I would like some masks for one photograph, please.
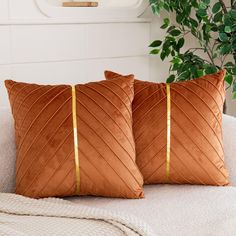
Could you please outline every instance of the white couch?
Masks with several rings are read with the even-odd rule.
[[[145,199],[137,200],[111,199],[107,198],[85,197],[81,197],[67,198],[67,200],[80,205],[87,205],[117,211],[125,212],[135,215],[145,221],[153,228],[157,235],[166,236],[170,235],[181,236],[232,236],[236,235],[236,118],[224,115],[223,120],[224,145],[225,149],[225,157],[226,165],[229,171],[230,177],[230,186],[224,187],[200,186],[155,185],[149,186],[145,186]],[[14,190],[15,156],[15,147],[13,123],[10,110],[0,108],[0,192],[11,192]]]

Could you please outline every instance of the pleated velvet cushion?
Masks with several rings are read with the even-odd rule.
[[[228,185],[228,175],[224,163],[224,155],[222,137],[222,111],[225,98],[224,76],[226,72],[220,71],[219,73],[205,76],[194,80],[168,84],[147,82],[136,80],[134,85],[135,93],[133,104],[133,126],[136,148],[136,158],[138,167],[143,175],[145,184],[162,183],[191,184],[214,185]],[[122,78],[123,76],[106,70],[105,75],[107,79]],[[126,75],[126,79],[132,77]]]
[[[8,92],[14,119],[17,149],[16,176],[16,193],[33,198],[50,197],[59,197],[81,195],[90,195],[129,198],[143,198],[142,184],[143,180],[135,162],[135,148],[132,130],[132,110],[131,105],[134,95],[133,86],[134,78],[125,79],[119,78],[112,81],[103,81],[74,86],[64,85],[55,86],[20,83],[9,80],[5,82]]]

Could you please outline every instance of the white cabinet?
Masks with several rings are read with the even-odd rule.
[[[149,0],[97,0],[99,3],[98,7],[62,7],[62,3],[66,1],[73,1],[71,0],[6,0],[0,0],[0,13],[3,12],[6,14],[8,13],[6,9],[8,1],[10,10],[9,16],[11,20],[33,20],[38,21],[42,20],[59,21],[76,21],[82,23],[97,22],[131,22],[144,21],[144,19],[140,19],[137,17],[141,15],[149,5]],[[4,5],[4,11],[2,6],[2,5]]]
[[[102,7],[131,7],[136,5],[141,1],[137,0],[93,0],[97,2],[98,2],[99,6]],[[72,0],[45,0],[47,1],[51,4],[55,6],[55,5],[59,6],[62,5],[62,2],[67,2],[74,1]],[[75,1],[83,1],[85,0],[73,0]]]
[[[38,7],[43,14],[49,17],[71,18],[84,19],[111,18],[109,19],[120,18],[133,18],[137,17],[143,13],[148,5],[148,1],[146,0],[102,0],[98,1],[100,6],[96,7],[84,7],[80,8],[74,7],[67,7],[65,8],[61,6],[62,0],[55,1],[57,0],[35,0]]]

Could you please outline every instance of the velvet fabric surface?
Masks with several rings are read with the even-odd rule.
[[[111,81],[96,82],[75,86],[76,102],[76,109],[79,161],[79,183],[77,177],[75,159],[74,131],[72,105],[72,87],[68,85],[60,85],[56,86],[22,83],[9,80],[5,81],[15,122],[15,128],[17,152],[16,171],[16,193],[33,198],[50,197],[59,197],[79,195],[90,195],[129,198],[139,198],[143,197],[142,185],[143,179],[135,163],[135,148],[132,129],[132,112],[131,105],[134,94],[134,78],[118,78]],[[77,192],[78,184],[80,190]]]
[[[170,99],[171,103],[170,114],[170,149],[169,178],[167,178],[168,173],[167,148],[167,87],[165,83],[155,83],[136,80],[134,85],[135,91],[135,95],[133,103],[133,126],[136,148],[136,160],[139,168],[144,177],[144,184],[164,183],[187,184],[218,185],[228,185],[228,174],[225,168],[224,161],[224,155],[222,135],[222,112],[225,99],[225,94],[224,79],[225,71],[220,71],[219,73],[205,76],[194,80],[172,83],[170,85]],[[105,71],[105,77],[109,80],[121,78],[124,76],[110,71]],[[130,78],[133,76],[125,76],[124,78]]]

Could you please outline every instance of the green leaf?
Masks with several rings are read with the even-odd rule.
[[[197,72],[198,77],[201,77],[205,75],[204,70],[202,70],[198,69]]]
[[[233,22],[231,18],[230,14],[226,13],[228,14],[224,14],[223,19],[225,25],[228,26],[232,26]]]
[[[236,7],[236,0],[232,0],[231,3],[232,6],[235,7]]]
[[[232,26],[232,32],[236,31],[236,24],[235,24],[233,25]]]
[[[170,26],[167,31],[167,33],[168,33],[177,27],[173,26]]]
[[[191,18],[190,17],[190,22],[192,26],[192,27],[197,28],[198,27],[198,23],[195,19]]]
[[[212,11],[214,14],[220,11],[221,7],[221,4],[222,3],[218,2],[214,4],[212,8]]]
[[[218,31],[218,26],[216,24],[212,23],[211,24],[211,31],[216,32]]]
[[[176,57],[170,61],[174,64],[179,64],[183,63],[182,59],[178,57]]]
[[[218,13],[214,15],[213,20],[213,21],[217,23],[217,22],[221,22],[223,17],[223,16],[222,12],[218,12]]]
[[[225,31],[227,33],[231,33],[232,29],[231,30],[231,26],[225,26],[224,32]]]
[[[225,67],[233,67],[235,65],[231,62],[227,62],[224,66]]]
[[[176,22],[180,24],[182,23],[184,19],[184,15],[182,14],[177,14],[176,17]]]
[[[169,56],[171,52],[170,48],[169,48],[165,50],[166,56],[167,58]]]
[[[217,53],[213,53],[213,59],[217,58],[218,56],[218,54]]]
[[[232,49],[230,44],[227,44],[223,45],[220,49],[221,54],[224,55],[225,55],[231,52],[231,48]]]
[[[199,9],[206,9],[207,7],[207,6],[204,2],[200,2],[199,7]]]
[[[170,10],[169,5],[170,4],[165,2],[164,4],[164,8],[168,13]]]
[[[175,81],[175,74],[174,76],[173,74],[169,76],[166,81],[167,83],[171,83]]]
[[[181,65],[182,64],[173,64],[172,68],[171,66],[171,71],[175,71],[179,70],[179,69]]]
[[[212,27],[212,25],[210,24],[205,24],[203,27],[204,33],[209,33],[211,31]]]
[[[231,10],[230,13],[231,17],[235,20],[236,20],[236,10]]]
[[[201,18],[207,16],[207,12],[206,9],[199,9],[198,8],[197,13]]]
[[[208,74],[212,74],[217,72],[217,68],[214,66],[211,65],[209,66],[205,69],[205,73]]]
[[[177,44],[177,46],[178,50],[182,48],[185,42],[184,38],[180,38]]]
[[[151,8],[153,13],[159,16],[160,14],[160,7],[155,4],[151,4]]]
[[[173,42],[168,39],[167,38],[162,47],[164,51],[168,50],[170,47],[172,43]]]
[[[150,47],[159,47],[162,43],[162,41],[160,40],[156,40],[152,42],[149,46]]]
[[[234,93],[233,94],[233,99],[236,99],[236,92]]]
[[[160,50],[161,49],[154,49],[150,51],[150,54],[154,55],[159,54]]]
[[[196,78],[197,76],[197,70],[196,65],[193,66],[192,64],[190,67],[190,70],[192,74],[192,78]]]
[[[165,29],[169,26],[167,24],[163,24],[163,26],[162,24],[160,28],[163,29]]]
[[[164,18],[163,22],[165,23],[160,27],[160,28],[164,29],[168,27],[170,23],[170,22],[169,18]]]
[[[175,36],[179,36],[181,33],[181,31],[177,29],[175,29],[171,31],[170,34],[170,35]]]
[[[160,57],[162,61],[166,58],[166,52],[162,50]]]
[[[203,2],[207,5],[211,4],[210,3],[210,0],[203,0]]]
[[[234,81],[233,87],[233,91],[235,94],[236,90],[236,81]]]
[[[169,25],[170,23],[170,19],[168,18],[164,18],[163,22],[164,20],[164,24],[165,24]]]
[[[178,80],[182,81],[187,80],[191,79],[190,78],[190,72],[189,71],[185,71],[183,72],[179,75]]]
[[[224,42],[228,41],[228,37],[226,33],[220,33],[219,35],[219,39],[223,42]]]
[[[197,0],[192,0],[191,2],[193,7],[198,8],[199,4],[198,4]]]
[[[233,80],[233,76],[229,74],[227,74],[224,79],[225,79],[225,80],[231,87]]]
[[[225,25],[223,24],[221,25],[219,25],[218,30],[219,33],[223,33],[224,31],[224,29]]]

